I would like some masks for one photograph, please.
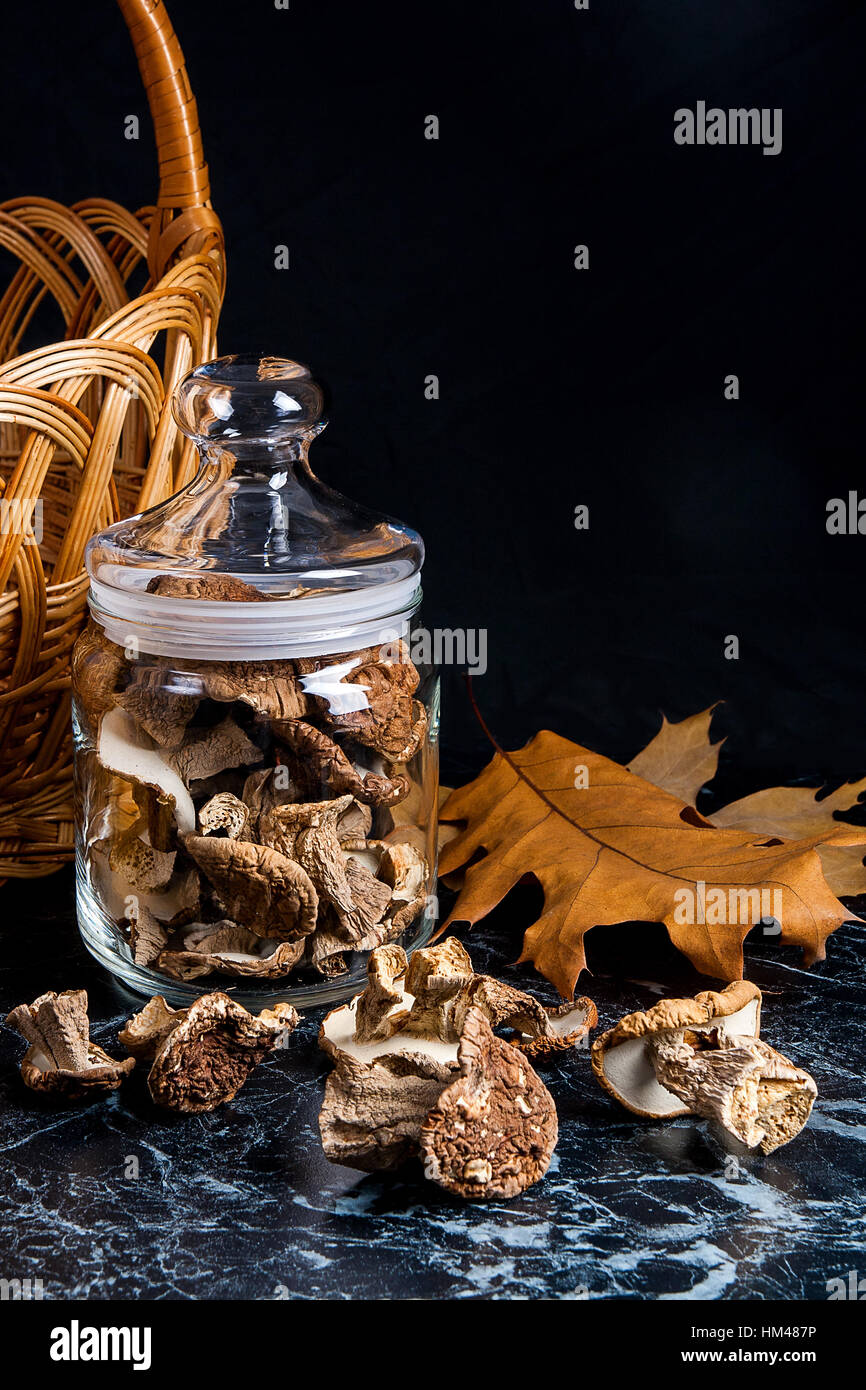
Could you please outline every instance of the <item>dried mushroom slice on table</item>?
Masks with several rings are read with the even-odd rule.
[[[147,1060],[153,1059],[169,1032],[186,1017],[187,1010],[174,1010],[161,994],[151,998],[140,1012],[129,1019],[118,1035],[119,1041],[134,1058]]]
[[[201,1113],[213,1110],[236,1095],[258,1063],[293,1030],[298,1021],[298,1014],[289,1004],[281,1003],[254,1016],[223,992],[200,996],[188,1009],[179,1012],[182,1016],[165,1034],[156,1052],[148,1080],[150,1094],[157,1104],[182,1113]]]
[[[318,909],[318,895],[310,878],[301,866],[275,850],[250,842],[190,834],[183,838],[184,847],[211,884],[228,917],[262,937],[294,941],[313,931],[316,925]]]
[[[573,1049],[582,1043],[598,1020],[597,1009],[592,1000],[584,996],[554,1007],[546,1006],[529,994],[488,976],[476,976],[470,983],[461,1002],[461,1013],[472,1007],[480,1007],[493,1027],[505,1026],[514,1031],[510,1041],[528,1056],[537,1058]]]
[[[625,1107],[639,1115],[652,1118],[671,1117],[688,1113],[689,1107],[676,1095],[658,1081],[648,1042],[654,1037],[684,1029],[699,1030],[714,1029],[757,1037],[760,1029],[761,991],[748,981],[736,981],[721,991],[703,991],[693,998],[663,999],[647,1011],[630,1014],[594,1041],[591,1056],[593,1072],[602,1086]]]
[[[456,938],[450,937],[434,946],[414,952],[405,980],[405,993],[410,1007],[405,1027],[407,1031],[432,1031],[439,1037],[453,1039],[461,1034],[468,1010],[480,1007],[494,1028],[504,1026],[513,1030],[512,1042],[528,1055],[539,1056],[571,1049],[581,1044],[597,1021],[597,1011],[592,1001],[584,997],[551,1009],[527,993],[487,975],[475,973],[468,953]]]
[[[556,1139],[556,1118],[551,1099],[524,1055],[509,1043],[495,1037],[482,1007],[459,1008],[473,982],[488,978],[474,975],[467,952],[454,937],[415,953],[410,963],[399,945],[381,946],[370,955],[367,987],[354,1001],[328,1013],[320,1029],[320,1045],[334,1061],[319,1120],[324,1150],[329,1160],[370,1171],[393,1166],[422,1151],[424,1130],[429,1133],[429,1176],[460,1195],[476,1197],[514,1195],[545,1171]],[[471,1115],[463,1107],[471,1101],[478,1104]]]
[[[510,1198],[525,1190],[545,1174],[558,1138],[557,1112],[551,1095],[522,1053],[495,1035],[483,1010],[471,1007],[464,1020],[458,1052],[459,1075],[443,1091],[421,1127],[420,1143],[425,1176],[457,1195],[469,1199]]]
[[[6,1017],[6,1025],[20,1034],[29,1045],[21,1064],[21,1077],[30,1089],[71,1099],[80,1099],[96,1093],[117,1089],[135,1065],[133,1057],[119,1062],[90,1040],[87,992],[78,990],[43,994],[30,1005],[21,1004]]]
[[[404,1004],[404,983],[409,961],[405,950],[396,943],[376,949],[371,955],[368,965],[368,980],[365,989],[357,1000],[355,1008],[354,1042],[362,1044],[389,1040],[403,1025],[408,1017],[408,1009]]]
[[[813,1078],[756,1036],[743,1036],[713,1028],[702,1031],[683,1029],[651,1035],[647,1046],[659,1083],[682,1100],[689,1111],[711,1121],[745,1145],[767,1154],[796,1137],[808,1120],[817,1092]]]
[[[173,978],[188,981],[204,977],[215,972],[232,976],[271,979],[281,978],[290,972],[304,955],[305,940],[279,942],[264,938],[230,920],[207,925],[200,924],[185,930],[182,945],[162,950],[158,957],[158,968]]]

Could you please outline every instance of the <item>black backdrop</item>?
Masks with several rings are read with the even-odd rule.
[[[226,225],[230,277],[220,348],[281,353],[307,361],[331,389],[331,426],[313,451],[316,470],[332,484],[419,527],[428,543],[426,625],[488,630],[489,668],[475,689],[493,730],[514,748],[544,725],[625,760],[656,731],[660,710],[677,719],[723,697],[718,733],[728,733],[717,791],[722,798],[774,781],[864,774],[862,595],[866,536],[828,536],[826,501],[865,486],[859,441],[863,311],[860,269],[864,6],[847,0],[595,0],[582,12],[569,0],[415,4],[250,0],[228,5],[169,0],[199,105],[216,206]],[[2,198],[31,192],[69,202],[98,193],[134,207],[154,199],[157,171],[147,109],[121,18],[109,0],[56,3],[4,12]],[[673,111],[697,104],[783,108],[783,151],[676,146]],[[478,770],[488,751],[456,671],[445,673],[444,775],[453,780]],[[143,118],[139,142],[123,138],[128,113]],[[574,270],[575,244],[589,245],[590,270]],[[726,374],[739,375],[740,400],[723,399]],[[274,269],[277,244],[289,245],[290,270]],[[589,530],[574,529],[576,505],[590,507]],[[423,138],[428,114],[440,118],[439,141]],[[726,636],[739,637],[740,660],[724,659]],[[427,375],[439,376],[440,399],[424,399]]]

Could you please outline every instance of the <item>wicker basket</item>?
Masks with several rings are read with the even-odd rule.
[[[85,543],[99,528],[166,498],[190,477],[195,463],[189,445],[182,446],[167,403],[174,386],[191,367],[215,355],[215,333],[224,285],[223,240],[219,221],[211,207],[196,110],[179,45],[161,0],[118,0],[132,37],[155,128],[160,174],[159,205],[132,214],[110,201],[91,199],[69,208],[45,199],[19,199],[0,205],[0,243],[21,262],[0,302],[0,710],[0,878],[44,876],[73,856],[72,745],[70,719],[70,653],[86,615]],[[65,339],[17,356],[47,305],[61,312]],[[141,293],[130,301],[127,284],[145,257],[148,277]]]

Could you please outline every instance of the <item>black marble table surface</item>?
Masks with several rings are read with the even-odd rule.
[[[703,1122],[686,1117],[668,1123],[641,1121],[616,1106],[592,1079],[587,1051],[565,1055],[539,1069],[555,1098],[560,1118],[560,1141],[547,1178],[515,1201],[464,1205],[423,1180],[419,1167],[375,1177],[328,1164],[322,1153],[316,1124],[327,1061],[315,1044],[320,1012],[306,1016],[288,1046],[261,1065],[233,1103],[202,1117],[172,1116],[151,1106],[142,1069],[109,1098],[73,1110],[49,1104],[25,1089],[16,1069],[24,1043],[6,1029],[0,1038],[0,1185],[3,1206],[2,1277],[40,1280],[44,1299],[568,1299],[827,1300],[828,1282],[862,1266],[866,1184],[866,1107],[863,1082],[866,927],[849,922],[830,940],[827,960],[807,971],[796,953],[757,933],[747,944],[747,975],[765,990],[764,1036],[814,1073],[820,1092],[810,1125],[792,1144],[765,1158],[748,1155],[733,1163]],[[140,1002],[112,982],[80,946],[74,924],[71,873],[2,888],[2,1012],[49,989],[88,988],[95,1040],[117,1054],[116,1031]],[[707,988],[653,927],[600,931],[579,989],[596,999],[602,1027],[661,996]],[[512,967],[532,905],[518,896],[465,938],[477,966],[554,997],[529,967]]]

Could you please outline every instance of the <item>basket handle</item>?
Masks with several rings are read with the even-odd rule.
[[[186,255],[215,253],[222,262],[223,244],[221,224],[211,207],[209,176],[203,152],[197,107],[191,90],[181,48],[162,0],[117,0],[132,39],[153,122],[158,155],[160,185],[156,214],[151,225],[148,249],[148,266],[154,281],[162,276],[170,264]]]

